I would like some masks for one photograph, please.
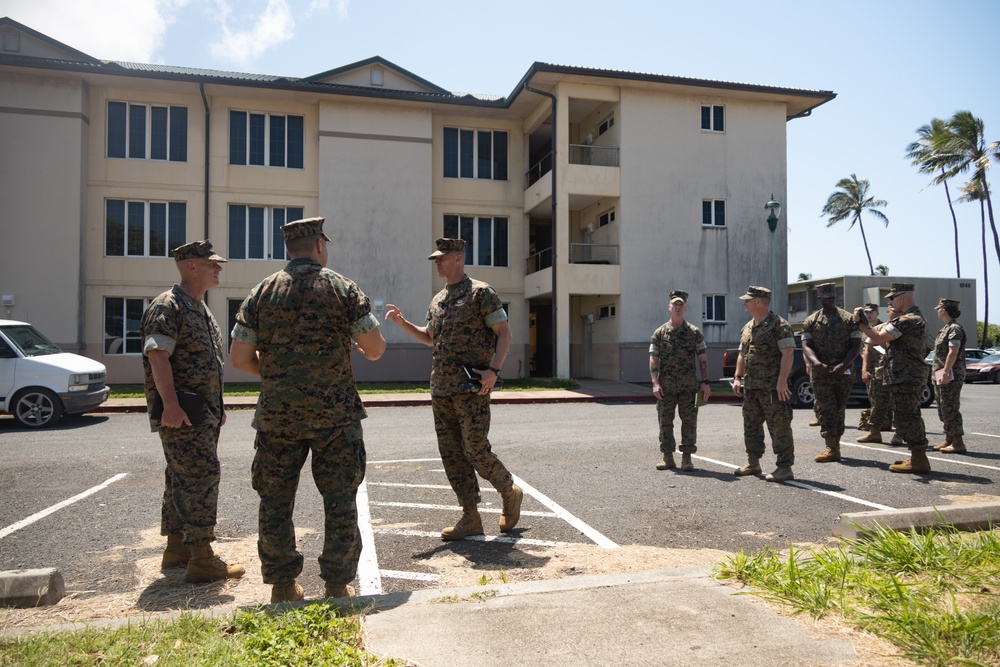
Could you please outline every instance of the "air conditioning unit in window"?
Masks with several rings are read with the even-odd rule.
[[[593,144],[594,138],[594,137],[593,133],[589,133],[585,139],[583,143],[588,146]]]

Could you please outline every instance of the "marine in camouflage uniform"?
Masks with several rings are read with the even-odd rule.
[[[823,307],[806,318],[802,326],[801,335],[803,354],[810,360],[812,385],[814,390],[816,407],[826,447],[824,452],[814,458],[818,462],[832,462],[841,460],[840,441],[845,429],[845,411],[853,380],[851,372],[852,365],[860,350],[862,334],[852,322],[852,314],[836,306],[836,289],[834,283],[825,283],[817,286],[818,297]]]
[[[747,293],[740,298],[753,318],[742,329],[733,392],[743,397],[744,440],[749,462],[735,472],[738,476],[761,474],[759,462],[766,450],[763,427],[766,421],[777,460],[777,469],[767,476],[766,480],[778,482],[794,479],[791,468],[794,464],[794,442],[791,428],[792,410],[787,382],[795,346],[793,331],[786,320],[769,311],[771,291],[762,287],[750,286]]]
[[[144,388],[152,431],[159,433],[166,461],[164,493],[161,502],[161,534],[169,537],[162,563],[163,568],[187,566],[186,579],[194,583],[221,578],[242,576],[243,567],[230,567],[214,557],[210,544],[215,538],[220,470],[217,448],[224,411],[222,399],[224,352],[221,331],[202,297],[208,288],[218,285],[219,263],[228,261],[215,254],[210,241],[199,241],[177,247],[172,251],[183,281],[152,300],[141,317],[140,332],[143,343]],[[186,414],[178,403],[176,391],[193,392],[205,401],[201,414]],[[152,418],[154,400],[158,393],[164,406],[161,418]]]
[[[945,324],[940,330],[935,340],[932,370],[939,418],[943,423],[945,438],[944,442],[934,446],[935,450],[947,453],[960,453],[965,451],[963,420],[960,408],[961,391],[964,384],[966,369],[965,351],[967,338],[964,328],[955,320],[960,314],[958,301],[941,298],[935,309]]]
[[[895,315],[879,333],[869,326],[861,308],[855,309],[854,317],[864,333],[877,344],[888,344],[886,355],[887,372],[886,383],[892,396],[897,435],[904,441],[910,450],[911,458],[889,465],[892,472],[920,474],[930,472],[930,465],[926,455],[927,440],[924,423],[920,413],[921,396],[927,381],[927,367],[923,360],[929,350],[926,335],[926,321],[914,303],[913,284],[893,283],[887,298],[891,299]]]
[[[261,377],[261,389],[252,425],[257,431],[251,483],[260,496],[258,549],[264,583],[272,584],[272,602],[301,599],[303,590],[294,582],[303,569],[303,556],[297,549],[292,517],[301,470],[310,452],[313,478],[324,502],[325,536],[319,563],[328,598],[352,594],[346,585],[355,578],[362,548],[355,495],[365,476],[366,456],[361,420],[367,415],[356,389],[352,367],[353,339],[368,359],[379,359],[385,346],[367,296],[350,280],[326,267],[328,238],[323,232],[324,217],[290,222],[281,228],[292,259],[284,268],[255,286],[240,307],[233,331],[232,363]]]
[[[501,532],[511,531],[519,519],[523,492],[513,481],[512,475],[492,450],[488,437],[490,422],[490,394],[509,349],[511,335],[506,313],[495,290],[486,283],[470,279],[464,272],[465,242],[461,239],[440,238],[436,242],[436,250],[427,258],[435,261],[438,273],[449,282],[432,300],[426,314],[427,326],[419,327],[406,320],[396,306],[387,303],[387,318],[393,320],[413,338],[433,347],[430,387],[433,415],[439,450],[447,477],[463,509],[462,517],[455,526],[442,530],[442,539],[451,540],[484,533],[477,506],[481,499],[477,472],[500,492],[503,503],[500,525]],[[479,378],[470,382],[463,366],[477,367]]]
[[[707,357],[706,346],[702,332],[683,318],[689,293],[674,289],[669,295],[671,319],[655,330],[650,342],[650,374],[657,405],[660,450],[664,456],[656,468],[662,470],[675,468],[673,456],[676,446],[673,428],[675,410],[681,421],[681,434],[682,470],[693,470],[691,455],[697,451],[697,414],[696,393],[701,390],[706,401],[710,391],[707,375]],[[696,361],[699,365],[702,380],[698,380],[696,373]]]
[[[887,364],[885,354],[877,348],[881,347],[885,351],[885,346],[876,345],[869,336],[864,336],[864,344],[868,352],[867,362],[871,376],[868,386],[869,401],[871,406],[868,417],[868,433],[858,438],[858,442],[869,443],[882,443],[881,431],[884,425],[892,422],[892,400],[889,387],[886,383],[887,373]],[[883,331],[887,323],[878,322],[874,325],[869,324],[875,333]],[[890,315],[894,312],[891,307],[887,310]]]

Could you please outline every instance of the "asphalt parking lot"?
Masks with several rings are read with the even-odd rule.
[[[365,546],[358,584],[362,593],[405,591],[453,583],[456,570],[495,577],[505,570],[549,572],[554,565],[576,568],[571,558],[560,563],[560,554],[613,553],[622,548],[738,551],[827,542],[839,514],[870,509],[933,506],[1000,500],[1000,417],[995,408],[1000,389],[993,385],[967,385],[962,392],[968,455],[930,455],[934,473],[926,476],[891,475],[886,466],[906,455],[904,448],[855,443],[858,432],[849,427],[843,439],[844,463],[819,465],[811,460],[824,446],[817,429],[807,426],[812,412],[795,411],[796,481],[773,485],[760,478],[736,478],[731,472],[744,461],[739,404],[713,403],[703,408],[699,422],[699,447],[693,473],[654,470],[659,458],[655,408],[650,404],[606,404],[494,405],[492,445],[526,491],[521,522],[509,536],[498,534],[499,495],[488,486],[482,490],[485,538],[446,543],[439,540],[440,529],[455,522],[460,513],[438,460],[429,406],[372,408],[364,426],[369,465],[359,502]],[[43,432],[19,429],[9,418],[0,419],[0,570],[55,566],[63,572],[68,589],[84,596],[115,592],[135,581],[135,560],[156,556],[163,546],[158,532],[163,463],[158,438],[149,431],[144,415],[88,415]],[[221,550],[241,540],[252,544],[256,531],[257,498],[249,483],[253,436],[249,411],[232,411],[219,444],[223,467],[218,528]],[[305,471],[294,516],[307,566],[302,579],[317,582],[323,520],[319,495]],[[940,424],[933,409],[923,411],[931,442],[941,439]],[[848,408],[848,425],[857,424],[859,407]],[[765,473],[774,467],[773,455],[764,458]]]

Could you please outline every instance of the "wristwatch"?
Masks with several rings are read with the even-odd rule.
[[[488,366],[488,370],[492,371],[493,372],[499,377],[501,372],[499,368],[491,367],[493,366]]]
[[[738,375],[738,374],[733,377],[735,378],[733,379],[742,381],[743,377],[742,375]]]
[[[699,383],[702,384],[709,384],[711,383],[707,380],[703,380]]]

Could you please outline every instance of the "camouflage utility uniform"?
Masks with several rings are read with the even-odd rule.
[[[166,461],[165,486],[161,507],[161,535],[182,533],[185,546],[202,546],[214,541],[220,472],[217,448],[223,411],[222,394],[224,359],[222,335],[212,314],[204,302],[193,299],[177,284],[171,289],[161,294],[152,301],[141,318],[140,331],[144,346],[143,362],[145,395],[148,409],[152,411],[155,389],[151,366],[147,354],[152,350],[163,350],[168,353],[175,389],[197,393],[206,401],[202,415],[188,415],[189,421],[201,423],[173,428],[161,426],[159,419],[150,419],[151,431],[159,433]]]
[[[694,454],[697,450],[697,417],[696,394],[699,387],[695,369],[695,361],[698,355],[706,354],[706,345],[702,332],[696,327],[686,321],[676,328],[668,321],[659,327],[652,336],[649,351],[650,356],[658,358],[658,378],[662,391],[662,398],[657,400],[660,449],[665,455],[674,452],[676,446],[673,428],[675,409],[681,421],[681,439],[680,452]]]
[[[892,421],[892,401],[889,387],[886,381],[888,372],[886,357],[870,339],[866,337],[865,344],[873,346],[869,355],[869,371],[872,375],[868,388],[868,392],[871,409],[869,420],[871,430],[883,430],[881,426]],[[873,329],[877,332],[881,332],[888,324],[879,322]]]
[[[508,319],[496,291],[487,284],[465,276],[460,282],[445,287],[432,299],[427,312],[428,331],[433,339],[433,349],[430,388],[435,427],[442,463],[449,481],[462,507],[475,507],[480,501],[480,490],[476,472],[503,494],[513,487],[512,475],[492,451],[488,436],[490,424],[490,396],[464,391],[460,386],[468,381],[462,365],[488,367],[494,353],[496,337],[492,327]]]
[[[241,305],[233,332],[234,340],[257,347],[261,361],[261,391],[252,425],[257,431],[251,481],[260,498],[258,547],[264,584],[284,584],[292,581],[302,572],[303,558],[297,549],[292,517],[300,473],[308,454],[312,452],[312,474],[325,506],[325,540],[319,561],[321,576],[328,584],[343,585],[355,579],[361,551],[361,538],[357,519],[356,494],[365,474],[366,454],[360,420],[367,415],[355,387],[351,361],[352,341],[378,326],[367,296],[351,281],[308,258],[298,258],[257,285]]]
[[[941,385],[935,384],[935,393],[939,417],[943,423],[944,434],[949,437],[964,436],[963,420],[960,410],[960,396],[966,373],[965,351],[967,338],[963,327],[957,321],[953,320],[940,329],[935,341],[932,372],[936,373],[944,367],[949,348],[958,348],[958,354],[952,369],[953,379],[947,384]]]
[[[801,337],[810,347],[820,362],[831,368],[843,362],[849,354],[852,340],[862,338],[862,334],[852,322],[853,315],[838,307],[834,316],[830,317],[821,309],[808,316],[803,323]],[[814,371],[811,378],[815,396],[816,409],[821,428],[821,435],[825,438],[841,438],[845,429],[845,414],[846,404],[854,379],[849,365],[843,374],[838,376],[820,374]]]
[[[776,388],[781,362],[781,350],[795,345],[793,332],[787,321],[771,312],[756,326],[751,319],[741,331],[740,350],[746,363],[742,382],[745,449],[749,457],[760,459],[766,451],[763,426],[766,421],[772,441],[772,445],[779,467],[791,467],[794,463],[794,445],[791,427],[792,407],[788,401],[772,401],[772,390]]]
[[[888,322],[885,329],[894,337],[887,347],[886,359],[887,371],[886,381],[892,400],[897,433],[912,451],[925,451],[927,443],[924,422],[920,413],[921,394],[927,382],[927,368],[924,359],[928,351],[926,335],[926,322],[918,308],[914,306]]]

